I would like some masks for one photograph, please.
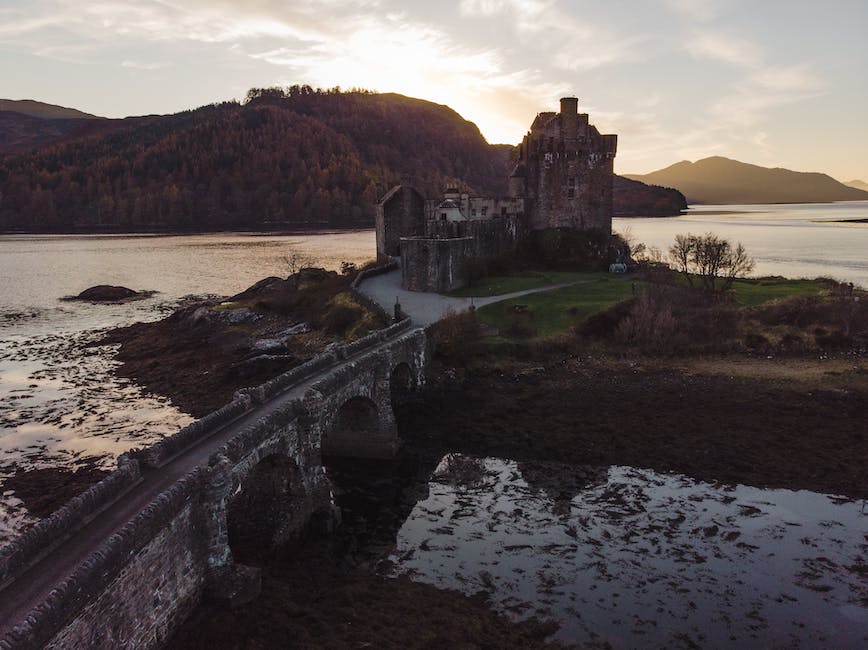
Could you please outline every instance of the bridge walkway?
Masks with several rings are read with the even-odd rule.
[[[367,348],[332,365],[290,387],[264,404],[258,405],[187,448],[158,468],[142,468],[142,479],[123,493],[88,522],[66,539],[57,544],[26,570],[0,588],[0,639],[6,634],[38,605],[108,538],[118,531],[177,481],[208,462],[209,458],[231,439],[259,419],[271,414],[295,400],[302,398],[312,386],[326,375],[374,352],[379,348],[414,330],[408,329],[397,333],[375,347]]]

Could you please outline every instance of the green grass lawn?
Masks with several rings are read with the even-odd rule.
[[[482,297],[495,296],[567,282],[595,280],[606,276],[606,273],[598,272],[583,272],[531,271],[519,275],[486,277],[478,281],[475,286],[466,287],[453,291],[447,295],[458,297]]]
[[[617,276],[606,273],[550,272],[531,272],[518,276],[502,276],[485,278],[476,286],[459,290],[449,295],[462,296],[493,296],[566,282],[583,282],[573,286],[532,294],[487,305],[476,310],[482,324],[500,331],[499,335],[488,337],[491,343],[515,340],[504,332],[513,324],[518,323],[536,332],[533,338],[542,338],[566,331],[593,314],[633,296],[633,285],[638,292],[645,284],[630,277]],[[794,280],[779,278],[762,278],[733,282],[737,305],[747,307],[790,296],[818,294],[828,290],[828,284],[822,280]],[[518,314],[515,305],[521,306]]]
[[[800,279],[795,280],[779,278],[761,278],[756,280],[738,280],[733,283],[737,304],[744,306],[755,306],[771,300],[793,296],[817,294],[828,291],[829,287],[825,281],[816,279],[812,280]]]
[[[544,292],[532,294],[487,305],[477,310],[478,317],[483,324],[497,329],[502,332],[517,318],[536,330],[536,337],[544,337],[567,330],[594,313],[631,297],[633,283],[639,288],[642,283],[623,277],[600,273],[586,275],[594,281]],[[515,305],[523,305],[523,312],[516,316]],[[501,334],[497,339],[508,340],[508,336]]]

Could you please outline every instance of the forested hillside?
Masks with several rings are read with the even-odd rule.
[[[232,227],[266,227],[277,222],[287,226],[371,226],[376,197],[406,172],[425,193],[435,197],[447,185],[458,184],[483,193],[504,193],[506,180],[505,166],[509,148],[488,146],[475,126],[447,107],[401,96],[356,92],[318,91],[306,88],[252,90],[244,104],[229,102],[168,116],[104,120],[103,130],[6,158],[0,166],[0,229],[66,230],[221,229]]]
[[[613,216],[620,217],[649,217],[678,215],[681,211],[688,209],[688,204],[683,194],[677,190],[671,188],[654,185],[647,185],[641,182],[615,175],[613,182]]]
[[[286,88],[251,89],[244,103],[226,102],[172,115],[105,119],[48,119],[0,110],[0,230],[59,231],[165,231],[331,227],[372,227],[375,201],[405,174],[427,197],[438,197],[447,186],[457,186],[482,195],[506,195],[510,145],[488,145],[476,126],[446,106],[393,94],[379,94],[363,91],[315,90],[305,85]],[[615,182],[617,214],[678,214],[683,198],[676,192],[625,182]]]

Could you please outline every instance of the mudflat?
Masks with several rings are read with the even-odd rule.
[[[464,369],[446,368],[433,372],[425,399],[398,409],[401,436],[420,446],[521,460],[548,460],[587,465],[628,465],[684,474],[700,480],[815,491],[857,498],[868,498],[868,359],[847,355],[832,359],[802,357],[769,359],[735,356],[674,359],[644,358],[570,357],[539,362],[514,362]]]

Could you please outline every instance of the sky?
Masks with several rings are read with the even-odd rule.
[[[518,144],[538,111],[557,110],[559,97],[572,94],[600,131],[619,135],[618,173],[646,173],[680,161],[720,155],[760,165],[828,173],[842,181],[868,178],[868,0],[347,0],[0,0],[0,98],[35,99],[109,117],[175,112],[219,101],[244,98],[248,88],[298,84],[395,92],[445,104],[477,124],[488,142]]]

